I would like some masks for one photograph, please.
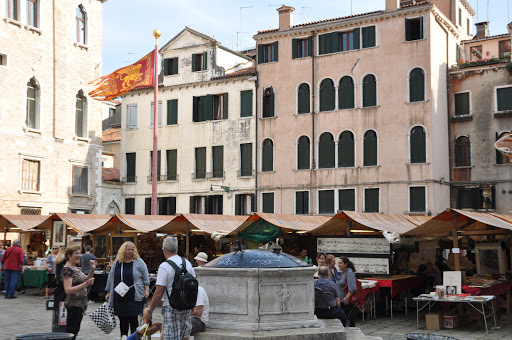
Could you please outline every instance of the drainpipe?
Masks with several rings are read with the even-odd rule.
[[[255,150],[255,165],[254,163],[255,169],[255,179],[254,210],[258,212],[258,173],[257,169],[258,159],[258,149],[257,145],[258,137],[258,120],[259,122],[258,113],[258,99],[259,77],[257,67],[258,63],[256,58],[255,68],[256,72],[255,91],[255,114],[254,112],[255,118],[255,144],[254,142]]]
[[[56,127],[56,90],[57,92],[56,85],[56,27],[55,23],[56,19],[56,7],[55,0],[53,0],[53,4],[52,2],[53,8],[53,139],[57,138]]]
[[[316,108],[315,101],[316,95],[315,97],[316,92],[315,73],[315,65],[316,59],[315,57],[316,31],[312,31],[312,57],[311,61],[312,83],[312,87],[311,91],[312,95],[312,108],[311,112],[312,130],[312,161],[310,175],[310,187],[316,186],[316,174],[315,170],[316,166],[316,155],[315,151],[316,149],[315,126],[315,114]],[[313,201],[311,196],[310,198],[310,202]],[[315,208],[311,209],[315,211]],[[312,207],[316,207],[315,205]]]

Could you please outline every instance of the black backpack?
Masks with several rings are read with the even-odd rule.
[[[195,308],[198,291],[198,281],[186,270],[186,262],[184,258],[182,258],[182,267],[180,268],[171,260],[165,261],[173,267],[175,271],[175,274],[170,297],[166,288],[166,291],[169,301],[171,307],[178,310],[189,310]]]

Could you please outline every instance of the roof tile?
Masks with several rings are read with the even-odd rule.
[[[120,169],[112,168],[102,168],[102,180],[105,181],[110,181],[119,182],[120,180]]]
[[[111,142],[120,141],[121,139],[121,127],[113,127],[103,131],[103,142]]]

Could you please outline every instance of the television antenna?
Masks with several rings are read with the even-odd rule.
[[[302,24],[304,24],[304,9],[310,9],[313,7],[302,6],[304,7],[301,7],[302,12],[301,14],[302,18],[301,21],[302,19]]]
[[[237,33],[237,50],[239,51],[241,47],[240,46],[240,34],[245,33],[249,33],[247,32],[243,32],[242,29],[242,10],[245,9],[252,8],[255,6],[241,6],[240,8],[239,25],[239,30]]]

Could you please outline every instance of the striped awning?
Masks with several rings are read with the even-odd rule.
[[[95,233],[119,233],[123,230],[132,230],[139,231],[143,233],[153,232],[169,224],[176,216],[170,215],[140,215],[118,214],[113,217],[103,226],[95,231]]]
[[[21,232],[28,231],[31,229],[35,229],[44,222],[51,216],[47,215],[0,215],[0,230],[5,231],[6,229],[11,230],[14,228],[18,228]],[[19,231],[16,229],[12,231]]]
[[[235,230],[230,233],[230,235],[235,235],[239,233],[257,220],[262,219],[271,224],[288,231],[304,232],[308,232],[318,227],[327,222],[331,218],[328,216],[294,215],[276,214],[257,212],[252,215],[240,226]]]
[[[206,233],[215,236],[215,235],[224,236],[235,230],[243,224],[248,218],[248,216],[238,215],[221,215],[199,214],[180,214],[169,226],[160,230],[161,231],[165,230],[170,231],[180,231],[185,230],[187,224],[197,230],[191,229],[189,230],[193,233]]]
[[[52,220],[62,220],[66,225],[74,230],[80,234],[93,231],[101,227],[107,223],[111,219],[111,215],[85,214],[59,213],[52,215]]]
[[[406,219],[413,223],[417,226],[419,226],[432,219],[432,216],[428,216],[418,215],[419,216],[411,215],[403,215]]]

